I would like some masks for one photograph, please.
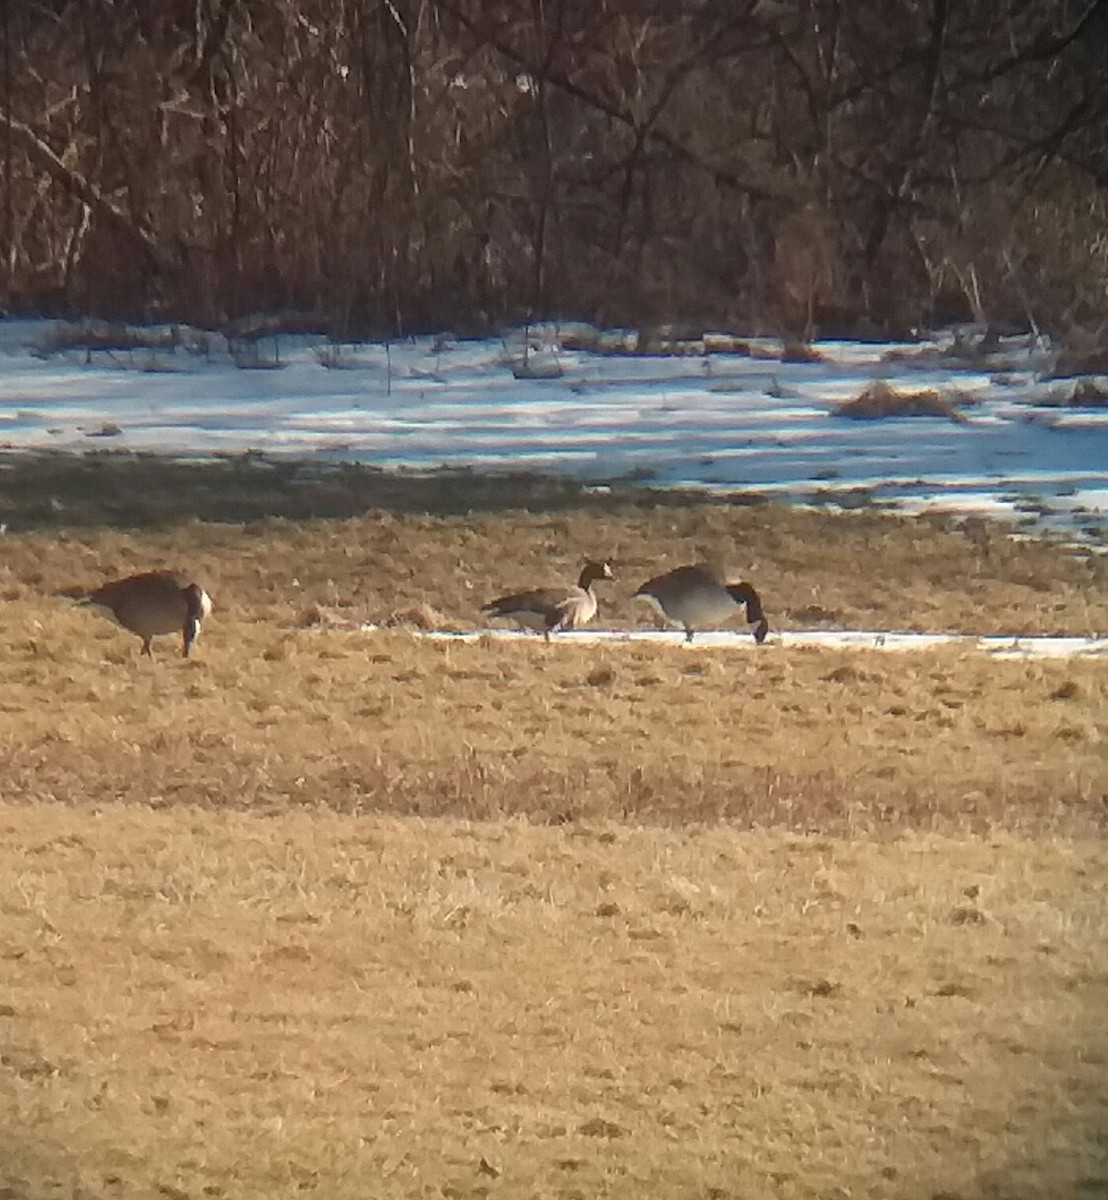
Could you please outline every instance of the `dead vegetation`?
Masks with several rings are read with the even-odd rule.
[[[1104,845],[908,836],[889,843],[698,828],[646,829],[608,822],[545,828],[514,822],[472,824],[282,811],[263,818],[177,805],[165,813],[107,803],[87,807],[0,805],[0,955],[5,973],[0,1018],[0,1189],[13,1196],[292,1198],[552,1196],[815,1200],[859,1194],[881,1200],[1098,1195],[1106,1185],[1102,1155],[1105,974]]]
[[[81,803],[107,797],[169,806],[184,798],[218,808],[306,807],[548,821],[615,818],[667,823],[700,820],[858,832],[888,829],[1089,829],[1103,817],[1104,666],[1097,662],[996,662],[959,648],[899,657],[789,651],[772,644],[745,652],[689,652],[680,647],[427,643],[409,630],[481,627],[479,607],[506,587],[572,578],[585,554],[611,555],[618,577],[601,598],[600,624],[625,628],[654,621],[630,596],[642,579],[683,561],[708,560],[729,577],[756,580],[773,628],[828,627],[1085,634],[1108,629],[1102,559],[1011,540],[976,526],[966,536],[925,523],[863,514],[834,517],[765,506],[642,507],[610,501],[560,513],[473,513],[464,517],[381,512],[345,521],[192,524],[149,532],[78,530],[5,535],[0,580],[7,629],[0,662],[5,718],[0,730],[7,797]],[[136,664],[130,637],[52,593],[158,564],[185,568],[207,588],[216,603],[193,660]]]
[[[694,653],[679,647],[426,643],[409,634],[252,626],[217,607],[194,658],[137,665],[131,644],[84,612],[58,615],[48,630],[16,621],[4,663],[4,794],[9,798],[83,805],[114,799],[166,808],[182,803],[267,813],[290,807],[495,820],[523,817],[546,824],[610,818],[677,826],[690,821],[880,835],[911,829],[982,832],[993,828],[1061,832],[1099,828],[1104,816],[1104,726],[1108,716],[1103,663],[1001,662],[960,651],[898,657],[821,652]]]
[[[892,417],[918,417],[937,416],[959,423],[965,423],[966,418],[960,409],[973,402],[966,394],[953,389],[944,390],[926,389],[908,392],[895,389],[883,381],[875,381],[862,390],[857,396],[838,405],[832,411],[833,416],[861,419],[882,419]]]
[[[1082,379],[1076,383],[1070,397],[1070,406],[1083,407],[1108,408],[1108,386],[1094,379]]]
[[[15,1196],[453,1197],[874,1198],[1092,1195],[1102,1186],[1104,950],[1106,664],[1099,661],[1000,661],[956,648],[913,654],[680,647],[424,641],[403,625],[468,624],[504,581],[563,579],[586,553],[612,553],[620,578],[601,601],[604,623],[643,622],[628,595],[649,570],[704,556],[757,579],[778,628],[812,619],[890,627],[1104,631],[1108,617],[1098,562],[976,528],[972,538],[922,522],[712,504],[651,507],[612,499],[551,512],[380,512],[345,520],[188,523],[150,531],[73,528],[6,534],[0,575],[5,625],[0,662],[0,1193]],[[139,660],[128,635],[51,592],[164,561],[191,566],[217,604],[192,659]]]
[[[203,464],[108,455],[12,457],[0,472],[0,521],[6,525],[0,569],[0,598],[31,602],[60,589],[166,563],[196,572],[215,597],[227,620],[288,622],[314,605],[373,623],[425,604],[440,613],[430,623],[475,628],[480,605],[506,587],[552,583],[575,577],[585,556],[613,558],[619,580],[604,597],[600,620],[617,628],[649,621],[649,614],[629,596],[644,578],[685,562],[707,561],[730,579],[747,578],[759,588],[776,628],[834,627],[1009,634],[1108,632],[1108,562],[1094,553],[1008,537],[1004,527],[974,518],[899,518],[861,509],[847,514],[801,511],[740,497],[723,500],[620,484],[593,490],[571,480],[449,472],[421,476],[352,467],[322,470],[249,456]]]
[[[516,1],[491,12],[474,0],[364,5],[298,0],[246,7],[196,0],[186,17],[174,6],[103,0],[110,20],[62,21],[49,5],[9,4],[3,32],[5,79],[0,115],[5,151],[0,307],[10,312],[55,311],[185,321],[244,333],[239,363],[247,370],[279,367],[255,337],[290,317],[343,338],[426,329],[487,332],[534,314],[570,313],[611,325],[693,319],[705,328],[832,336],[987,318],[1058,331],[1082,329],[1102,353],[1105,268],[1102,113],[1086,100],[1103,85],[1098,9],[1064,0],[918,11],[916,6],[887,7],[879,22],[861,21],[837,10],[828,18],[791,5],[645,5],[624,0],[554,9]],[[803,101],[780,80],[795,76]]]

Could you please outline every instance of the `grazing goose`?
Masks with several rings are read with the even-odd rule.
[[[67,593],[85,604],[104,609],[123,627],[142,639],[141,654],[152,655],[151,640],[156,635],[180,632],[183,637],[183,656],[187,657],[192,646],[200,632],[201,622],[211,612],[212,602],[202,587],[173,572],[157,570],[133,575],[105,584],[91,593]]]
[[[512,619],[521,626],[542,633],[548,642],[552,633],[565,629],[575,628],[588,622],[597,614],[598,602],[592,585],[598,580],[613,578],[610,562],[586,560],[576,587],[544,588],[525,591],[505,596],[483,606],[481,610],[492,617]]]
[[[728,585],[722,583],[708,567],[698,565],[680,567],[644,583],[635,594],[635,598],[649,601],[668,622],[684,626],[687,642],[692,642],[696,630],[721,623],[732,616],[736,608],[745,605],[748,624],[755,625],[753,636],[758,645],[764,641],[769,627],[758,595],[753,587],[745,582]]]

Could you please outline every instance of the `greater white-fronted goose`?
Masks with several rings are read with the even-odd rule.
[[[635,598],[649,601],[666,621],[684,627],[687,642],[692,642],[695,632],[721,623],[733,616],[736,609],[745,605],[748,624],[754,625],[753,635],[756,642],[762,644],[769,629],[758,594],[749,583],[723,584],[707,566],[689,565],[677,568],[644,583],[635,594]]]
[[[90,593],[74,590],[64,593],[86,604],[103,609],[123,627],[142,639],[141,654],[152,655],[151,641],[154,636],[180,632],[183,638],[183,656],[188,657],[191,647],[199,635],[202,621],[211,612],[212,604],[210,597],[200,585],[175,572],[164,569],[136,574],[105,584]]]
[[[481,611],[495,618],[507,618],[526,628],[542,633],[548,642],[553,632],[578,627],[593,619],[599,607],[593,585],[599,580],[614,578],[609,561],[586,560],[576,587],[539,588],[507,595],[481,607]]]

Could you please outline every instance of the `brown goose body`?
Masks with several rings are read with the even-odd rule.
[[[83,598],[84,603],[105,610],[117,623],[143,640],[141,654],[152,655],[151,641],[153,637],[164,634],[181,633],[183,641],[182,656],[186,657],[199,634],[202,621],[210,613],[212,606],[210,598],[201,586],[174,572],[158,570],[133,575],[103,585]]]
[[[481,611],[492,617],[509,619],[526,628],[542,633],[548,642],[552,633],[566,629],[572,629],[591,621],[597,613],[598,602],[593,586],[597,580],[614,578],[609,562],[589,560],[585,563],[576,587],[537,588],[507,595],[482,606]]]
[[[695,632],[721,624],[732,617],[737,609],[745,606],[748,623],[755,626],[752,634],[759,645],[764,641],[769,628],[758,593],[749,583],[723,584],[708,567],[700,565],[681,566],[646,582],[635,592],[635,597],[650,602],[667,622],[683,626],[688,643],[692,641]]]

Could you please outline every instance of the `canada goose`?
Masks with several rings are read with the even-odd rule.
[[[576,587],[544,588],[525,591],[505,596],[483,606],[480,610],[493,617],[510,619],[522,626],[542,633],[548,642],[552,633],[565,629],[575,628],[588,622],[597,614],[598,602],[593,587],[595,581],[614,578],[609,561],[586,560]]]
[[[154,636],[179,632],[183,634],[183,656],[187,657],[194,642],[199,635],[202,620],[211,612],[212,601],[202,587],[171,571],[158,570],[133,575],[105,584],[90,593],[71,591],[67,594],[85,604],[104,609],[123,627],[142,639],[141,653],[152,656],[151,641]]]
[[[649,601],[668,622],[684,626],[687,642],[692,642],[696,630],[723,622],[733,615],[736,607],[746,605],[747,622],[755,626],[753,636],[758,645],[764,641],[769,627],[757,592],[749,583],[723,584],[707,566],[681,566],[644,583],[635,594],[635,598]]]

